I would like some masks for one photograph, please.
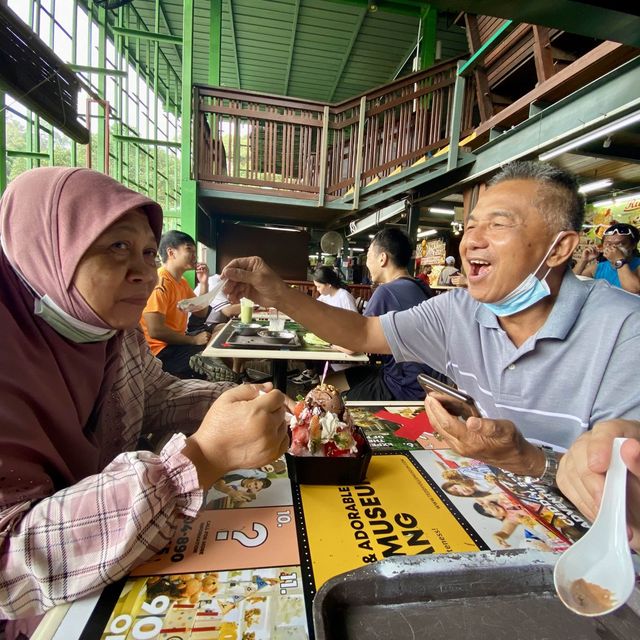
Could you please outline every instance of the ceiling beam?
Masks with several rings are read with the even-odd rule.
[[[637,92],[637,87],[640,80],[640,58],[635,58],[530,118],[475,150],[473,164],[467,166],[467,175],[455,178],[451,175],[448,185],[442,189],[434,189],[425,183],[420,189],[422,195],[417,195],[415,199],[427,203],[438,201],[450,193],[458,192],[466,185],[484,181],[505,163],[515,160],[532,158],[561,144],[569,139],[583,135],[640,108],[640,99]]]
[[[295,0],[291,34],[289,49],[289,53],[283,88],[284,88],[283,95],[288,97],[289,91],[290,74],[297,33],[299,11],[300,7],[300,0]]]
[[[117,27],[118,26],[112,26],[111,28],[114,34],[134,38],[146,40],[150,40],[154,42],[165,43],[178,44],[182,45],[182,37],[157,32]]]
[[[159,7],[161,16],[162,16],[166,30],[170,35],[174,35],[168,21],[165,10],[164,5],[162,0],[158,0]],[[182,64],[182,56],[181,47],[175,44],[175,51],[177,56]]]
[[[227,5],[229,14],[230,28],[235,66],[235,72],[236,76],[237,88],[242,88],[240,78],[238,54],[235,31],[235,26],[233,9],[233,5],[231,0],[227,0]]]
[[[415,17],[419,16],[424,2],[421,0],[379,0],[374,3],[377,7],[376,11],[401,15],[406,15]],[[369,4],[368,0],[325,0],[328,2],[338,4],[363,7],[367,8]]]
[[[168,67],[173,73],[177,83],[181,82],[181,72],[178,73],[161,47],[159,52]],[[167,92],[166,99],[167,103],[172,102],[177,111],[181,109],[181,105],[171,98],[170,93],[170,80],[165,81],[158,75],[160,81],[165,87]],[[135,45],[131,45],[127,39],[128,44],[122,48],[127,50],[130,65],[135,66],[134,61],[136,61]],[[132,10],[140,24],[144,25],[148,31],[149,27],[138,11],[132,4],[126,8]],[[137,60],[138,64],[143,68],[150,81],[152,77],[150,73],[151,65],[149,60],[147,65],[142,65],[141,61]],[[167,22],[167,29],[170,35],[173,35],[169,28]],[[177,50],[181,50],[181,45],[175,45]]]
[[[347,46],[337,74],[335,82],[328,96],[328,102],[334,102],[334,96],[344,71],[351,55],[352,50],[359,35],[363,23],[368,13],[366,6],[361,12],[355,29]]]
[[[602,2],[598,3],[591,0],[536,0],[532,2],[515,2],[511,0],[429,0],[429,4],[441,10],[460,11],[509,19],[519,23],[527,23],[555,28],[571,33],[587,36],[601,40],[605,39],[623,43],[640,48],[640,18],[633,2],[629,2],[625,13],[621,8],[622,3]],[[617,9],[608,8],[613,4]]]
[[[640,164],[640,150],[637,146],[612,144],[609,148],[602,147],[602,140],[587,146],[572,150],[571,153],[579,155],[612,161],[626,162],[632,164]]]

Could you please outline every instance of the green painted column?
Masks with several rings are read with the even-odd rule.
[[[210,40],[208,74],[208,84],[214,86],[220,86],[221,82],[221,48],[222,26],[222,0],[210,0]],[[211,270],[215,270],[217,266],[217,220],[214,216],[210,221],[206,245],[208,248],[208,263]],[[212,131],[217,130],[217,121],[210,121]],[[235,138],[239,141],[239,137]]]
[[[192,109],[193,57],[194,0],[184,0],[183,7],[183,40],[182,73],[182,88],[181,105],[182,109],[181,128],[181,230],[190,235],[197,241],[197,183],[192,177]],[[188,272],[187,278],[192,286],[194,282],[194,272]]]
[[[420,66],[419,70],[423,70],[431,67],[435,63],[436,43],[437,13],[436,8],[429,5],[422,6],[420,17],[421,29],[420,58]]]
[[[109,173],[109,159],[105,157],[106,124],[105,119],[106,111],[100,104],[98,110],[98,121],[97,153],[96,169],[101,172]],[[98,66],[101,68],[106,68],[106,11],[102,6],[98,10],[99,41],[98,42]],[[98,83],[98,94],[104,101],[106,98],[106,75],[100,73]]]
[[[407,212],[408,210],[407,223],[407,234],[410,239],[412,248],[415,248],[417,243],[417,235],[420,218],[420,205],[412,202],[406,202]],[[410,274],[415,275],[416,273],[416,264],[415,260],[412,260],[409,266],[409,270]]]
[[[6,160],[7,156],[6,151],[6,110],[4,109],[5,105],[5,96],[4,92],[0,91],[0,194],[4,193],[7,183],[7,165]]]
[[[77,12],[78,14],[77,0],[74,0],[72,11],[72,25],[71,48],[71,62],[74,66],[77,61]],[[74,139],[71,143],[71,149],[70,160],[71,166],[78,166],[77,148],[77,144]],[[90,122],[85,124],[90,128]]]

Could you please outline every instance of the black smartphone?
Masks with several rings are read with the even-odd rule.
[[[427,393],[432,392],[438,392],[444,394],[453,400],[467,404],[473,409],[474,415],[481,416],[481,415],[473,398],[467,394],[447,384],[433,378],[421,372],[417,377],[418,382]],[[463,415],[462,412],[455,411],[455,404],[449,405],[447,402],[446,408],[456,415]],[[464,414],[469,413],[465,411]]]

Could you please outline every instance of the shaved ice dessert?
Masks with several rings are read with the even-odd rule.
[[[339,391],[330,384],[321,384],[310,391],[296,406],[290,422],[291,436],[291,444],[288,452],[295,456],[338,457],[357,457],[365,441],[354,426],[349,411],[345,406]]]

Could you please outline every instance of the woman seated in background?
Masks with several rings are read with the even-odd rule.
[[[0,323],[4,333],[0,376],[0,618],[21,619],[6,624],[6,638],[34,629],[37,616],[56,604],[73,601],[125,576],[134,566],[164,548],[185,516],[195,516],[203,503],[203,492],[232,469],[262,466],[280,457],[289,442],[284,421],[285,397],[275,390],[260,396],[258,387],[180,380],[163,372],[159,361],[152,357],[137,322],[157,279],[155,257],[162,226],[161,207],[103,174],[84,169],[40,168],[22,174],[11,182],[0,202],[1,253]],[[196,431],[190,436],[175,434],[159,454],[133,450],[142,432]]]
[[[332,268],[327,266],[319,266],[313,274],[313,282],[319,294],[318,301],[333,306],[357,312],[355,299],[349,292],[346,285]],[[302,373],[292,379],[295,384],[308,385],[316,384],[320,381],[319,372],[314,367],[323,367],[321,362],[309,363],[310,368],[303,370]],[[335,371],[343,370],[353,365],[332,363],[331,368]],[[334,347],[347,353],[353,353],[336,346]]]
[[[314,271],[313,280],[315,287],[319,294],[318,300],[332,306],[354,311],[357,311],[356,305],[354,297],[350,294],[345,283],[343,283],[337,274],[331,267],[325,266],[321,266]]]

